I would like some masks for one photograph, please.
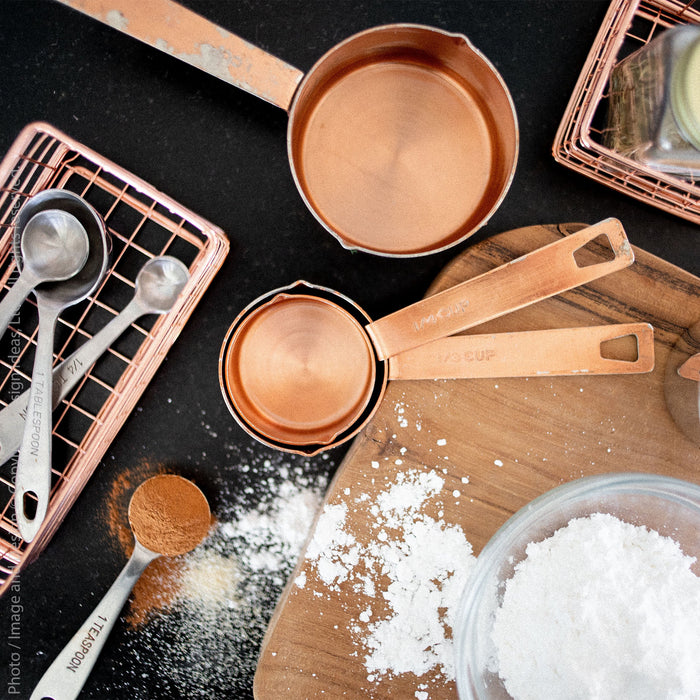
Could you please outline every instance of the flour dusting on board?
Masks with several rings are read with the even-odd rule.
[[[452,627],[460,595],[476,561],[470,544],[459,526],[447,524],[441,517],[440,495],[446,482],[435,470],[408,469],[400,472],[376,497],[362,491],[346,502],[329,504],[324,508],[306,553],[318,581],[313,582],[303,575],[294,581],[298,587],[315,586],[314,594],[334,596],[347,587],[364,601],[359,612],[351,617],[350,631],[359,648],[370,682],[406,673],[422,676],[430,672],[437,673],[446,681],[454,680]],[[358,508],[368,508],[370,531],[361,539],[348,523],[349,503]]]

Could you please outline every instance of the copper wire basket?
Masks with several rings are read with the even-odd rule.
[[[107,224],[111,246],[110,265],[101,286],[93,296],[63,314],[56,331],[55,362],[62,361],[112,319],[133,296],[136,275],[147,259],[166,254],[179,258],[189,267],[190,279],[172,310],[163,316],[145,316],[132,326],[92,368],[54,412],[52,488],[48,512],[39,532],[30,544],[22,541],[15,522],[13,500],[17,455],[0,467],[0,596],[5,592],[24,566],[37,556],[51,538],[132,410],[226,257],[230,245],[223,232],[131,174],[46,124],[34,123],[24,129],[0,164],[0,285],[6,290],[15,267],[12,245],[14,219],[27,198],[46,188],[62,188],[80,195],[99,212]],[[6,405],[29,386],[37,332],[37,307],[31,297],[20,309],[18,325],[12,325],[0,343],[0,406]]]
[[[606,185],[661,209],[696,223],[700,223],[700,182],[681,178],[646,167],[603,146],[603,133],[607,109],[609,76],[616,62],[642,46],[666,29],[678,24],[700,24],[700,11],[694,8],[695,1],[685,2],[678,0],[612,0],[611,4],[579,78],[555,138],[553,152],[555,160]]]

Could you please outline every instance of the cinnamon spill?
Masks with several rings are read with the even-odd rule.
[[[149,478],[165,471],[163,467],[143,463],[122,473],[115,478],[108,497],[107,509],[109,533],[113,541],[118,542],[120,550],[127,558],[132,554],[134,539],[128,520],[128,509],[132,494],[141,483]]]
[[[144,624],[157,613],[170,608],[178,597],[181,585],[179,576],[184,556],[165,558],[161,557],[150,564],[138,580],[132,591],[130,603],[125,619],[130,628],[134,629]]]

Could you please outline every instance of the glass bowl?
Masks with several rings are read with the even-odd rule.
[[[645,526],[675,540],[686,555],[697,558],[691,570],[700,576],[700,485],[677,479],[650,474],[628,473],[612,473],[582,478],[557,487],[537,498],[513,515],[495,534],[481,552],[471,578],[467,584],[455,620],[455,665],[458,694],[461,699],[507,699],[511,697],[494,668],[495,646],[491,639],[494,616],[502,601],[506,582],[513,576],[516,565],[525,558],[527,544],[546,539],[572,519],[600,512],[609,514],[634,525]]]

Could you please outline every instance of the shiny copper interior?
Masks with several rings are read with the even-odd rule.
[[[319,61],[302,83],[290,113],[288,148],[294,176],[304,200],[324,226],[349,247],[387,255],[419,255],[439,250],[461,241],[482,226],[504,197],[513,176],[518,150],[517,122],[509,92],[493,66],[461,36],[415,25],[392,25],[368,30],[341,43]]]
[[[225,349],[223,378],[228,396],[238,415],[254,432],[282,445],[328,445],[354,426],[372,400],[377,374],[372,346],[361,324],[349,313],[334,302],[315,295],[278,293],[268,301],[241,315]]]

